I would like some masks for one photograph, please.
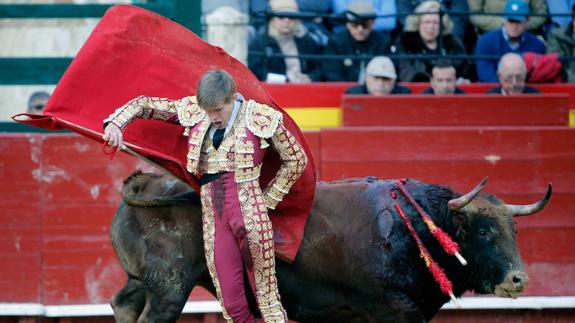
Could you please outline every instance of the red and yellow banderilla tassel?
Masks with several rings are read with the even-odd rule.
[[[394,203],[394,206],[400,215],[405,225],[412,236],[415,240],[420,251],[420,255],[423,259],[428,269],[432,275],[434,279],[439,285],[441,291],[449,296],[451,300],[457,308],[460,308],[460,304],[454,296],[452,284],[441,267],[435,262],[426,248],[423,244],[409,220],[401,208],[398,203]]]
[[[463,258],[459,252],[459,248],[458,244],[451,239],[449,235],[445,233],[442,229],[437,226],[431,218],[421,207],[413,198],[409,193],[403,184],[406,180],[397,181],[397,185],[403,194],[417,211],[418,211],[430,231],[436,239],[440,244],[445,252],[456,257],[462,265],[467,265],[467,261]]]

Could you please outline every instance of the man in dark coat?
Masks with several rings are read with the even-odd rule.
[[[500,83],[499,87],[488,90],[486,93],[490,94],[513,95],[520,94],[541,93],[538,89],[531,87],[525,85],[527,73],[527,69],[522,57],[515,53],[506,53],[500,60],[498,65],[497,74]]]
[[[397,76],[393,62],[387,56],[377,56],[372,59],[367,66],[365,80],[365,84],[356,86],[346,89],[345,94],[369,94],[377,96],[392,94],[411,94],[411,89],[396,84]]]
[[[326,47],[324,53],[328,55],[349,55],[349,57],[337,59],[331,59],[327,58],[322,61],[322,71],[324,79],[328,81],[351,82],[363,82],[367,61],[373,56],[388,54],[391,43],[389,35],[381,33],[375,32],[373,28],[375,16],[375,11],[372,5],[368,2],[357,1],[349,4],[348,9],[345,15],[347,21],[345,30],[335,34],[330,38]],[[364,55],[369,57],[358,59],[353,57],[355,55]]]

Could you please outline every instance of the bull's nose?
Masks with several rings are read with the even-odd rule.
[[[523,271],[517,270],[508,273],[502,283],[495,286],[494,292],[497,296],[502,297],[506,297],[517,298],[524,290],[528,282],[528,275]]]
[[[509,272],[508,276],[513,284],[517,287],[520,287],[526,285],[528,281],[528,276],[525,272],[521,271],[514,271],[510,273]]]

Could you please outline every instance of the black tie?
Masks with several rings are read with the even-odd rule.
[[[225,128],[221,129],[218,128],[215,132],[213,138],[213,145],[216,150],[218,149],[223,139],[225,131]]]

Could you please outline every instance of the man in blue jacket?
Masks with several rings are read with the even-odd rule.
[[[476,47],[476,55],[486,55],[493,56],[493,58],[477,58],[477,68],[478,78],[480,82],[497,82],[497,63],[500,57],[505,54],[511,52],[519,53],[532,52],[544,54],[546,51],[544,43],[534,35],[526,31],[527,26],[529,19],[529,8],[527,3],[522,0],[508,0],[505,6],[505,17],[502,28],[487,33],[479,38]]]

